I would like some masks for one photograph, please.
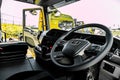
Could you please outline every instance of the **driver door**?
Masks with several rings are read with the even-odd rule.
[[[42,13],[42,9],[40,8],[33,8],[31,9],[24,9],[23,12],[23,39],[29,46],[28,56],[33,57],[35,57],[34,50],[32,49],[40,43],[39,40],[40,33],[44,30],[43,29],[39,27],[41,27],[40,24],[40,23],[44,21],[39,19],[43,19],[38,16]]]
[[[39,28],[38,24],[39,26],[39,15],[41,11],[41,8],[34,8],[30,9],[24,9],[23,12],[23,34],[24,38],[23,36],[25,42],[27,42],[30,47],[33,47],[39,44],[39,40],[38,36],[40,33]]]

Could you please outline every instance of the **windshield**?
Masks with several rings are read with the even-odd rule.
[[[34,17],[36,16],[34,14],[33,19],[28,19],[30,18],[28,15],[27,20],[28,22],[25,23],[29,23],[28,26],[38,27],[38,24],[42,24],[42,27],[49,26],[49,29],[58,29],[67,30],[67,31],[72,29],[78,26],[90,23],[97,23],[102,24],[108,27],[112,32],[114,36],[119,37],[120,37],[120,22],[119,24],[120,18],[120,9],[119,11],[120,4],[119,6],[120,2],[119,0],[85,0],[81,0],[74,3],[58,8],[56,8],[53,6],[48,7],[48,16],[46,16],[46,19],[48,20],[41,20],[41,18],[38,19],[39,13],[35,19]],[[24,3],[13,0],[3,0],[1,10],[1,14],[2,30],[7,33],[7,37],[11,37],[11,35],[17,37],[18,34],[22,32],[22,14],[23,16],[22,10],[28,8],[34,8],[41,7],[35,5]],[[86,28],[88,29],[83,29],[77,32],[89,33],[90,34],[105,35],[105,34],[102,30],[93,28]],[[45,21],[49,20],[49,24],[45,25],[44,22]],[[42,15],[44,16],[43,13]],[[36,12],[38,13],[40,12]],[[8,29],[9,27],[9,31]],[[37,20],[39,21],[36,21]],[[39,23],[40,22],[42,23]],[[33,24],[34,23],[36,24]],[[16,27],[17,26],[19,27]]]
[[[72,17],[75,21],[76,26],[78,26],[82,24],[95,23],[97,23],[105,25],[113,32],[114,36],[120,36],[120,9],[119,11],[120,4],[119,6],[120,2],[119,0],[81,0],[79,1],[69,5],[63,6],[65,7],[58,8],[59,11],[65,14],[67,14],[71,16],[72,16]],[[101,30],[100,31],[101,33]]]

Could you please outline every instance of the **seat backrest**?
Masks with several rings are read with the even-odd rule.
[[[25,59],[26,57],[26,55],[28,47],[27,43],[23,42],[8,42],[6,43],[0,43],[0,62],[12,61],[13,60]]]

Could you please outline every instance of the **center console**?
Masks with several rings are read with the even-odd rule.
[[[110,61],[108,61],[104,60],[101,65],[100,73],[99,78],[99,80],[119,80],[120,78],[120,65],[117,64]]]

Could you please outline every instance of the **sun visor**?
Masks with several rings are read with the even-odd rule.
[[[14,0],[17,1],[28,3],[34,4],[35,3],[34,0]]]
[[[18,1],[28,3],[39,5],[44,6],[55,6],[56,8],[60,7],[73,3],[77,1],[80,1],[78,0],[15,0]]]
[[[64,0],[60,2],[53,5],[54,6],[57,8],[70,4],[81,0]]]
[[[38,5],[39,4],[41,0],[16,0],[14,1],[18,1],[26,3],[34,4]]]
[[[79,0],[41,0],[40,3],[40,5],[45,6],[55,6],[56,8],[64,6],[72,3],[77,1],[81,1]]]

